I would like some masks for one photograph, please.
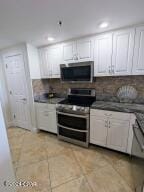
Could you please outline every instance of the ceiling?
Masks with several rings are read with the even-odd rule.
[[[135,24],[144,23],[144,0],[0,0],[0,49],[10,46],[17,43],[24,42],[28,42],[34,44],[32,45],[40,46],[48,44],[47,37],[52,35],[55,39],[54,43],[73,38],[90,34],[97,33],[105,31],[104,30],[100,30],[98,25],[102,22],[106,21],[110,23],[109,27],[105,30],[109,30],[131,25]],[[58,22],[60,20],[64,21],[62,27],[59,27]]]

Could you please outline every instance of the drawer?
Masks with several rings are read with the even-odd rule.
[[[51,111],[56,110],[56,104],[47,104],[48,106],[48,110]]]
[[[36,103],[35,106],[36,106],[36,110],[39,111],[52,111],[56,109],[56,105],[55,104],[41,103]]]
[[[131,116],[131,114],[129,113],[118,112],[110,111],[103,110],[91,109],[90,114],[94,116],[103,117],[103,118],[106,117],[114,119],[126,120],[130,120]]]

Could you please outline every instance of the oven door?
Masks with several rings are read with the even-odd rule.
[[[134,133],[132,149],[132,167],[134,182],[136,192],[144,192],[144,136],[141,130],[138,125],[139,124],[137,124],[133,126],[133,133]]]
[[[72,114],[60,112],[57,111],[57,119],[58,133],[58,137],[67,141],[72,142],[76,144],[81,144],[85,146],[88,145],[89,131],[89,115],[82,115]]]

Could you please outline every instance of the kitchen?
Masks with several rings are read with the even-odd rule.
[[[113,11],[113,17],[119,16],[119,26],[115,25],[113,26],[111,14],[109,14],[110,20],[106,19],[97,23],[94,32],[89,25],[83,24],[84,11],[79,15],[78,24],[82,27],[87,26],[87,30],[83,31],[75,24],[78,28],[70,28],[71,33],[67,27],[73,26],[68,16],[67,11],[70,11],[69,16],[74,16],[71,6],[76,6],[76,2],[65,4],[68,8],[62,6],[63,2],[59,6],[60,10],[56,10],[65,18],[68,17],[67,20],[55,16],[49,21],[53,31],[53,35],[47,35],[41,38],[41,31],[37,28],[38,38],[36,32],[31,35],[32,29],[24,29],[28,32],[27,39],[23,33],[18,35],[21,41],[15,42],[6,42],[1,45],[0,59],[1,87],[0,99],[1,99],[13,164],[16,179],[20,182],[36,182],[36,186],[31,187],[18,187],[18,191],[46,191],[50,192],[75,191],[79,192],[82,191],[92,192],[99,191],[131,191],[144,192],[144,186],[144,79],[144,41],[143,37],[144,33],[144,16],[142,22],[140,19],[141,14],[140,10],[144,6],[141,1],[135,7],[135,1],[133,0],[130,11],[124,2],[120,2],[107,9]],[[33,25],[33,28],[41,24],[43,28],[43,34],[52,32],[45,32],[44,27],[45,22],[41,20],[46,14],[48,7],[48,3],[44,6],[37,3],[35,8],[30,6],[28,10],[28,15],[31,19],[23,21],[23,25],[28,23]],[[36,8],[40,9],[45,7],[44,12],[39,12],[39,17],[35,25],[31,23],[32,16],[36,16]],[[97,3],[103,11],[102,3],[98,2],[92,2],[88,4],[83,2],[84,9],[95,7]],[[126,20],[121,18],[122,14],[119,7],[121,5],[126,7],[125,11],[129,13]],[[137,15],[137,21],[132,21],[132,9]],[[98,12],[95,16],[105,17],[104,12],[103,14]],[[52,9],[57,2],[50,2]],[[25,13],[19,13],[16,9],[17,14],[21,16]],[[90,17],[89,24],[94,22]],[[14,26],[19,24],[13,21]],[[113,8],[113,6],[117,10],[116,14]],[[79,0],[77,7],[82,2]],[[23,3],[18,5],[22,8]],[[26,2],[25,6],[30,4]],[[11,36],[15,36],[12,32]]]

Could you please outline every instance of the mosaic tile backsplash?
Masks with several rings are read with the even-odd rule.
[[[137,90],[138,94],[138,96],[136,100],[135,99],[135,103],[140,103],[144,104],[144,76],[122,76],[120,77],[97,77],[95,78],[93,83],[61,83],[60,79],[44,79],[32,80],[33,89],[34,95],[39,95],[48,92],[54,92],[61,96],[66,95],[68,88],[95,88],[96,90],[97,96],[97,100],[113,101],[117,102],[119,101],[116,96],[116,94],[118,90],[121,86],[127,85],[131,85],[132,86]]]

